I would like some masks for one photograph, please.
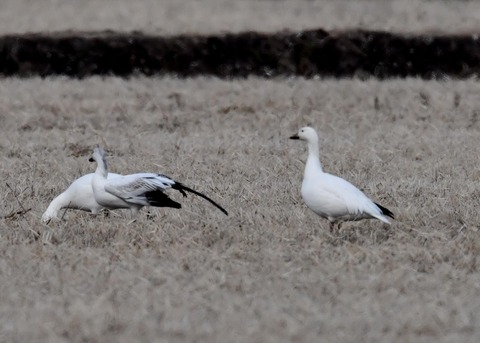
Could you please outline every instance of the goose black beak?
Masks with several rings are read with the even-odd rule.
[[[91,156],[89,159],[89,162],[94,162],[95,161]]]
[[[296,134],[290,137],[288,138],[298,140],[299,138],[298,134]]]

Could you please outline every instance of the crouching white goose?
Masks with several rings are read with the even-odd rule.
[[[94,196],[97,203],[107,209],[112,209],[129,208],[135,217],[141,208],[145,206],[181,208],[181,204],[169,198],[163,191],[170,189],[178,190],[185,198],[187,196],[186,192],[193,193],[205,199],[222,211],[227,216],[228,212],[214,201],[203,194],[192,189],[164,175],[149,173],[139,173],[112,178],[108,178],[108,169],[105,157],[104,149],[96,147],[89,161],[97,163],[97,167],[92,180],[92,187]]]
[[[298,132],[289,139],[299,139],[308,142],[308,155],[301,190],[302,197],[309,208],[318,215],[329,220],[330,224],[330,230],[333,231],[335,224],[345,221],[352,221],[375,218],[380,220],[385,223],[390,223],[387,217],[394,218],[394,214],[386,208],[372,201],[361,191],[349,182],[339,177],[323,172],[319,158],[319,154],[318,137],[316,131],[310,127],[303,127]]]
[[[83,176],[77,179],[62,193],[53,199],[42,216],[42,221],[46,223],[55,218],[58,218],[58,212],[62,209],[75,209],[87,211],[96,214],[105,208],[95,200],[93,192],[92,183],[94,172]],[[120,174],[112,173],[108,173],[108,179],[114,178],[120,176]]]

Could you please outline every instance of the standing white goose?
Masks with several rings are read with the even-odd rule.
[[[105,208],[99,204],[95,199],[92,187],[92,180],[95,173],[89,173],[77,179],[63,192],[52,200],[47,209],[42,216],[42,221],[46,223],[55,218],[58,218],[58,212],[62,209],[76,209],[85,211],[89,211],[94,214],[97,214]],[[114,178],[120,176],[120,174],[108,173],[108,179]]]
[[[89,161],[98,163],[92,181],[93,192],[96,202],[105,208],[110,209],[130,208],[133,216],[137,215],[140,209],[145,206],[181,208],[181,204],[169,198],[163,191],[171,188],[179,191],[185,197],[187,196],[186,192],[190,192],[199,196],[210,202],[228,216],[227,211],[215,202],[203,194],[196,191],[164,175],[149,173],[140,173],[116,177],[111,179],[107,178],[108,172],[104,149],[96,147]]]
[[[307,141],[308,145],[308,154],[301,191],[302,196],[307,206],[318,215],[329,220],[330,224],[330,230],[333,231],[335,224],[344,221],[352,221],[375,218],[380,220],[385,223],[390,223],[386,216],[394,218],[393,213],[386,208],[372,201],[361,191],[349,182],[339,177],[323,172],[319,158],[318,136],[315,130],[310,127],[303,127],[297,133],[289,138]]]

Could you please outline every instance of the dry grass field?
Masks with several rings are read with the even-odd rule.
[[[18,79],[0,79],[0,342],[480,342],[480,241],[479,82],[471,81],[426,82],[412,79],[385,82],[349,80],[255,79],[224,81],[212,78],[184,79],[160,78]],[[157,1],[83,1],[81,10],[73,1],[45,0],[5,0],[0,7],[0,33],[71,29],[84,30],[138,30],[163,34],[224,31],[354,27],[400,31],[444,30],[452,33],[478,26],[478,2],[384,1],[164,1],[160,7]],[[94,144],[102,144],[108,151],[111,171],[126,173],[145,171],[164,173],[212,197],[230,212],[228,217],[198,197],[171,196],[183,204],[183,209],[143,209],[137,221],[130,224],[127,213],[120,211],[95,216],[74,210],[62,212],[63,220],[45,225],[39,220],[51,200],[76,178],[94,169],[88,158]],[[328,222],[316,216],[301,202],[300,189],[307,146],[287,138],[307,123],[315,127],[321,135],[321,157],[325,170],[347,178],[397,215],[390,227],[373,220],[344,224],[338,236],[329,234]]]
[[[479,215],[480,171],[478,156],[480,85],[475,81],[438,83],[413,80],[382,82],[248,79],[229,82],[206,78],[184,80],[93,78],[81,81],[58,79],[0,80],[0,128],[2,217],[0,221],[0,341],[89,342],[176,341],[199,342],[311,342],[315,341],[344,342],[427,342],[478,341],[480,337]],[[98,142],[108,148],[111,171],[126,173],[141,171],[163,172],[209,195],[228,209],[228,218],[203,199],[174,197],[183,203],[183,209],[143,209],[136,223],[129,224],[128,213],[112,212],[108,217],[69,210],[62,221],[44,225],[39,220],[51,199],[65,189],[73,179],[95,168],[88,160],[90,149]],[[315,126],[321,134],[321,155],[325,170],[343,176],[364,189],[372,198],[391,209],[398,217],[390,227],[372,220],[343,225],[339,236],[330,235],[327,222],[309,211],[300,199],[300,188],[307,146],[287,138],[306,123]]]

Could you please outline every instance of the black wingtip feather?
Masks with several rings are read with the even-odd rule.
[[[203,198],[209,202],[216,207],[226,215],[228,216],[228,212],[214,201],[205,195],[186,186],[181,183],[177,182],[175,182],[172,186],[173,189],[177,190],[183,194],[185,197],[186,195],[185,191],[192,193],[199,196]]]
[[[375,203],[380,210],[381,210],[384,215],[389,217],[393,219],[394,219],[394,215],[393,212],[392,212],[388,209],[382,206],[377,203]]]
[[[150,206],[159,207],[166,207],[179,209],[181,208],[181,204],[169,198],[166,194],[161,191],[153,191],[145,193],[145,196]]]

